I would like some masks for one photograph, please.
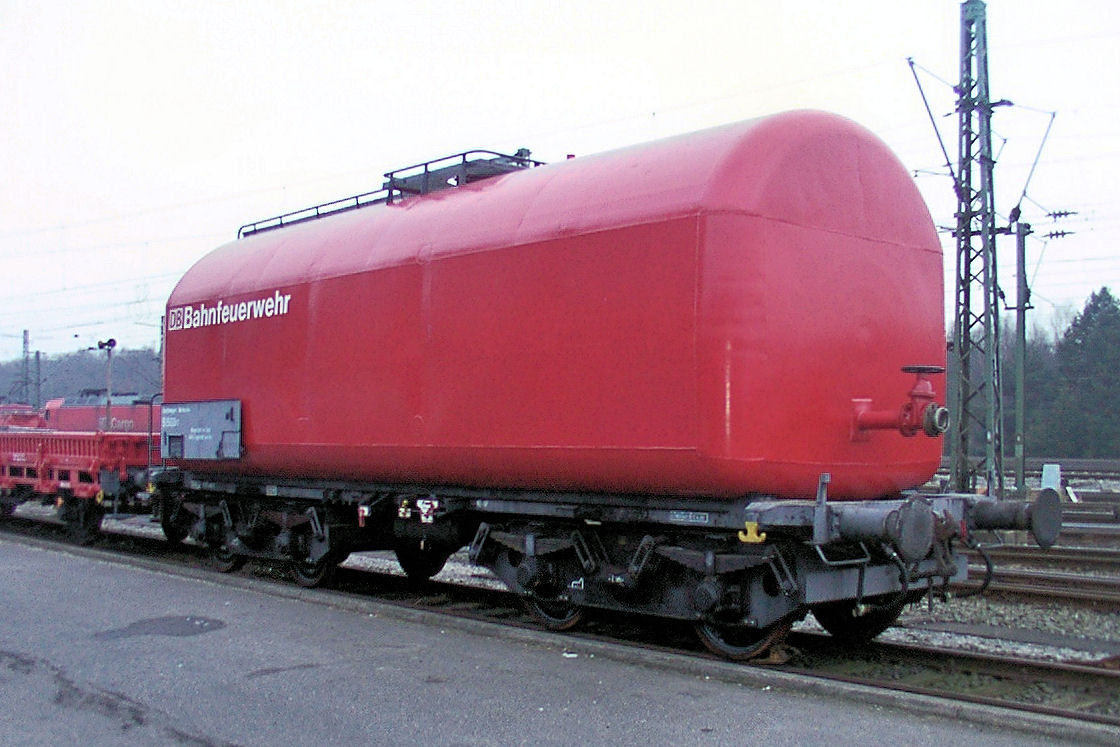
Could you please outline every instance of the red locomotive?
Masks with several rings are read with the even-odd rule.
[[[95,390],[83,390],[73,402],[62,398],[47,401],[42,413],[43,427],[59,430],[76,431],[158,432],[160,424],[160,405],[154,404],[148,399],[138,398],[135,393],[115,393],[108,411],[105,402],[105,389]]]
[[[38,428],[45,427],[43,413],[29,405],[16,403],[0,404],[0,430],[8,430],[14,428]]]
[[[168,301],[162,448],[173,466],[160,476],[164,530],[174,539],[193,533],[227,569],[246,557],[289,558],[299,583],[316,584],[351,550],[393,547],[409,575],[430,577],[459,546],[518,591],[548,626],[569,627],[587,607],[617,608],[695,621],[705,644],[738,659],[761,654],[809,609],[837,635],[875,636],[907,603],[965,572],[951,545],[977,526],[1030,526],[1044,544],[1057,532],[1053,495],[1030,507],[966,497],[907,494],[937,470],[948,415],[935,399],[945,360],[941,250],[928,213],[907,172],[879,139],[846,120],[823,113],[797,111],[548,166],[517,156],[465,154],[387,174],[386,190],[253,224],[188,270]]]

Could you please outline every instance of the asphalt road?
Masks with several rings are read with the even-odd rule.
[[[1035,743],[1025,734],[964,722],[954,715],[920,714],[801,691],[789,682],[731,681],[719,676],[644,665],[634,656],[613,656],[569,638],[547,634],[510,634],[483,624],[466,628],[431,615],[402,615],[373,603],[342,606],[270,592],[268,584],[229,586],[220,579],[194,578],[0,538],[0,741],[6,744],[99,744],[272,745],[276,744],[589,745],[798,745],[822,743],[1023,745]]]

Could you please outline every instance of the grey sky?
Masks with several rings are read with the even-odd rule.
[[[852,118],[884,137],[911,170],[939,169],[944,163],[905,57],[952,83],[958,75],[959,5],[955,0],[747,2],[322,2],[81,2],[0,0],[0,255],[7,282],[0,291],[0,361],[19,356],[22,329],[30,329],[32,348],[52,353],[80,349],[112,335],[128,348],[157,343],[163,305],[176,280],[193,262],[254,219],[377,188],[388,169],[470,148],[531,149],[537,158],[555,160],[794,108],[824,108]],[[1112,2],[992,0],[988,5],[992,95],[1019,105],[997,110],[998,208],[1005,216],[1018,198],[1052,110],[1058,114],[1023,209],[1039,234],[1059,227],[1078,232],[1060,241],[1031,240],[1028,255],[1039,324],[1067,320],[1100,285],[1120,286],[1117,117],[1120,19]],[[950,225],[955,204],[948,178],[922,175],[918,180],[938,225]],[[954,93],[940,81],[922,76],[951,154],[955,146]],[[1001,282],[1013,301],[1013,241],[1000,246]],[[1044,211],[1074,209],[1081,214],[1052,227]]]

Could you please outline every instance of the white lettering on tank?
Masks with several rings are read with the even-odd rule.
[[[289,314],[291,294],[282,294],[278,289],[271,295],[233,303],[227,303],[222,299],[218,299],[212,304],[184,305],[169,309],[166,318],[167,331],[173,331],[278,317]]]

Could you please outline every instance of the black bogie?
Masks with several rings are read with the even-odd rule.
[[[602,608],[693,621],[709,619],[731,620],[761,628],[795,612],[801,606],[776,577],[768,560],[771,550],[736,547],[728,539],[701,534],[639,533],[631,528],[572,524],[549,528],[541,524],[495,525],[484,523],[471,547],[472,560],[491,569],[509,588],[542,605]],[[721,550],[700,550],[719,546]]]
[[[293,579],[302,586],[317,586],[329,581],[336,566],[355,550],[384,548],[391,537],[383,528],[389,525],[388,518],[373,522],[364,530],[355,525],[356,507],[343,504],[326,504],[314,501],[273,501],[258,495],[219,494],[177,489],[162,489],[153,505],[165,533],[170,541],[180,541],[188,535],[209,549],[211,565],[223,571],[235,570],[249,558],[277,561],[289,563]]]

